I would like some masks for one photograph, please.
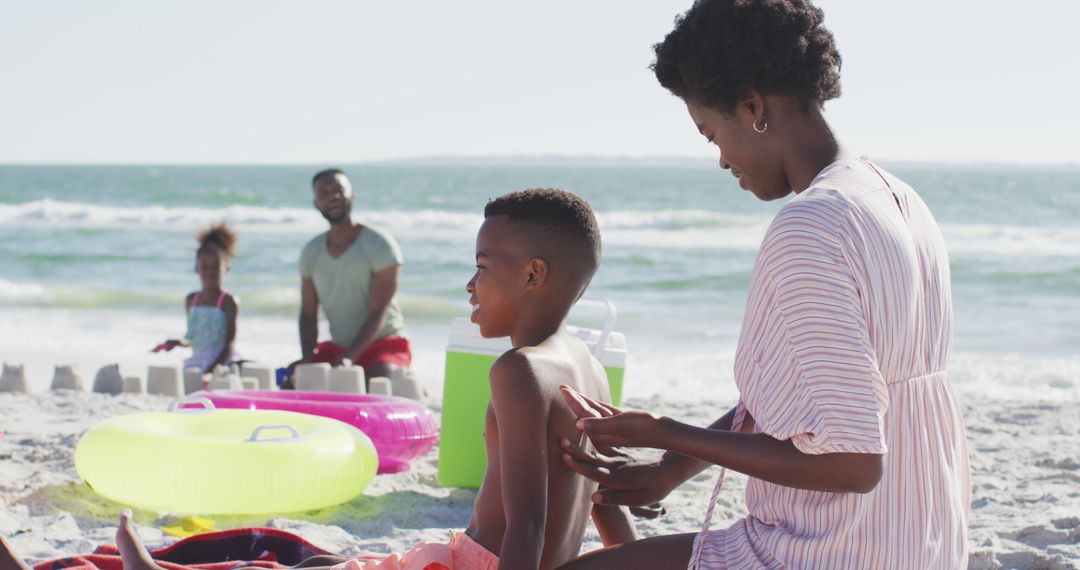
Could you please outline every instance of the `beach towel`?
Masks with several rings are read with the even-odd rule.
[[[425,542],[417,545],[405,555],[395,554],[388,556],[364,556],[353,558],[332,568],[338,570],[497,570],[500,558],[461,532],[452,532],[449,543],[433,543]]]
[[[168,570],[177,570],[183,568],[194,568],[204,570],[227,570],[244,567],[255,567],[272,569],[293,566],[312,556],[333,554],[310,543],[298,536],[282,530],[266,528],[244,528],[201,534],[181,540],[171,545],[151,552],[152,556],[159,565]],[[109,544],[98,547],[94,553],[46,561],[35,565],[34,570],[123,570],[122,560],[116,546]]]

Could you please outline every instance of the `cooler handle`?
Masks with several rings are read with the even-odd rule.
[[[600,336],[596,345],[593,350],[593,355],[598,358],[603,354],[614,326],[617,315],[617,311],[615,306],[611,301],[606,298],[597,296],[584,296],[579,299],[578,304],[599,305],[606,307],[607,313],[602,327]]]

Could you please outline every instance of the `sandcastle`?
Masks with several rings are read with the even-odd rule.
[[[124,391],[125,381],[120,373],[118,364],[110,364],[102,367],[97,373],[94,380],[92,391],[98,393],[104,393],[114,395],[118,395]]]
[[[211,373],[205,373],[199,368],[182,369],[176,366],[162,365],[149,365],[145,379],[145,393],[177,397],[201,390],[277,390],[275,372],[272,368],[253,362],[246,362],[242,364],[217,365]],[[325,391],[358,394],[394,395],[419,400],[424,396],[414,376],[408,371],[398,370],[390,377],[366,378],[364,368],[346,360],[339,366],[322,363],[299,364],[293,374],[296,390]],[[96,374],[91,388],[93,392],[114,395],[125,393],[142,393],[144,389],[143,379],[137,376],[123,375],[118,364],[112,363],[101,367]],[[57,364],[54,369],[50,390],[65,390],[82,391],[86,389],[85,383],[72,364]],[[5,363],[0,381],[0,392],[28,393],[28,385],[24,366]]]
[[[27,393],[27,384],[25,374],[24,365],[10,365],[4,362],[3,367],[3,372],[0,376],[0,392],[10,392]]]
[[[51,390],[70,390],[81,391],[85,390],[84,382],[80,375],[77,373],[72,365],[55,365],[53,378],[50,387]]]

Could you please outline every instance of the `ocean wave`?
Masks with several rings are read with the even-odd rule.
[[[950,253],[959,254],[988,254],[1002,256],[1080,256],[1080,227],[961,224],[945,224],[941,228]]]
[[[182,301],[187,292],[159,292],[151,293],[98,288],[20,283],[0,279],[0,306],[24,306],[76,310],[108,309],[137,311],[146,310],[180,313]],[[273,317],[295,317],[299,308],[300,294],[297,288],[284,287],[264,289],[239,294],[243,314],[254,314]],[[399,295],[398,303],[409,318],[422,319],[438,319],[459,316],[467,312],[464,292],[460,302],[430,296],[416,295]]]
[[[0,279],[0,305],[29,306],[38,306],[68,309],[83,309],[162,306],[179,307],[182,297],[170,294],[160,294],[59,285],[45,285],[34,283],[20,283]]]
[[[224,219],[244,232],[310,235],[326,229],[326,221],[312,208],[271,207],[236,205],[220,208],[146,206],[129,208],[44,199],[17,204],[0,204],[0,224],[9,227],[45,227],[172,230],[187,231]],[[674,248],[751,251],[757,249],[770,221],[769,217],[734,214],[695,209],[672,209],[652,211],[622,210],[596,212],[605,244]],[[942,230],[950,252],[957,254],[988,254],[1001,256],[1080,256],[1080,228],[1068,226],[1041,226],[962,224],[942,224]],[[483,220],[480,213],[429,209],[372,211],[358,208],[359,219],[390,231],[401,241],[431,241],[445,243],[470,243]]]
[[[300,208],[235,205],[221,208],[169,207],[159,206],[121,207],[43,199],[17,204],[0,204],[0,223],[35,225],[47,223],[67,222],[90,227],[98,226],[109,227],[123,225],[188,227],[199,224],[224,219],[238,224],[255,225],[277,225],[323,226],[325,222],[318,212],[311,208]],[[763,218],[690,209],[652,211],[614,211],[597,213],[598,223],[609,230],[652,229],[727,228],[759,226]],[[359,211],[362,216],[385,221],[386,225],[399,226],[405,225],[455,229],[475,228],[483,221],[479,208],[476,212],[461,212],[427,209],[414,210]]]
[[[1021,355],[1005,351],[997,354],[962,353],[954,354],[949,364],[948,371],[953,383],[960,392],[975,392],[1000,398],[1029,399],[1080,400],[1080,358],[1072,357]]]
[[[44,199],[18,204],[0,204],[0,224],[11,227],[53,227],[60,225],[69,228],[144,229],[186,231],[224,219],[244,232],[294,233],[308,235],[325,229],[326,223],[318,212],[310,208],[277,208],[235,205],[224,208],[205,208],[148,206],[128,208]],[[606,243],[613,244],[716,249],[755,249],[769,221],[763,218],[696,210],[679,210],[598,212],[597,217]],[[359,211],[358,218],[386,229],[402,240],[421,240],[456,243],[472,242],[483,219],[481,213],[423,209],[410,210]]]
[[[181,229],[188,230],[223,219],[242,226],[271,226],[276,228],[293,226],[306,229],[320,227],[325,224],[318,212],[311,209],[287,208],[273,208],[237,205],[221,208],[202,208],[149,206],[128,208],[43,199],[17,204],[0,204],[0,223],[13,226],[37,226],[62,224],[67,227],[90,228],[117,228],[150,227],[157,229]]]
[[[43,298],[44,294],[44,287],[38,284],[30,283],[16,283],[0,279],[0,303],[13,304],[21,304],[32,303]]]

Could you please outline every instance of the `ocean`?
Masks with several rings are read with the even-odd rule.
[[[0,165],[0,361],[25,364],[32,390],[47,389],[54,364],[75,364],[88,383],[101,365],[117,362],[125,376],[144,376],[147,364],[179,363],[184,354],[151,355],[148,350],[163,339],[184,334],[183,298],[200,285],[194,271],[195,230],[212,222],[226,219],[239,233],[238,251],[224,285],[242,300],[237,347],[243,355],[277,367],[298,358],[299,251],[326,223],[311,205],[310,178],[316,166],[96,166]],[[479,162],[471,163],[393,163],[344,165],[358,191],[353,215],[394,234],[405,255],[399,297],[414,344],[417,373],[433,396],[441,393],[443,358],[451,319],[469,314],[465,284],[474,269],[474,239],[488,198],[526,187],[560,187],[585,196],[597,213],[604,241],[603,261],[589,294],[609,298],[619,310],[615,329],[626,334],[629,355],[625,389],[628,398],[733,398],[732,363],[756,249],[768,223],[783,202],[763,203],[738,188],[736,180],[710,162]],[[950,371],[957,388],[1012,397],[1080,400],[1080,167],[885,164],[881,165],[914,186],[928,203],[942,227],[951,256],[956,328]],[[589,327],[599,321],[590,311],[576,311],[573,320]]]

